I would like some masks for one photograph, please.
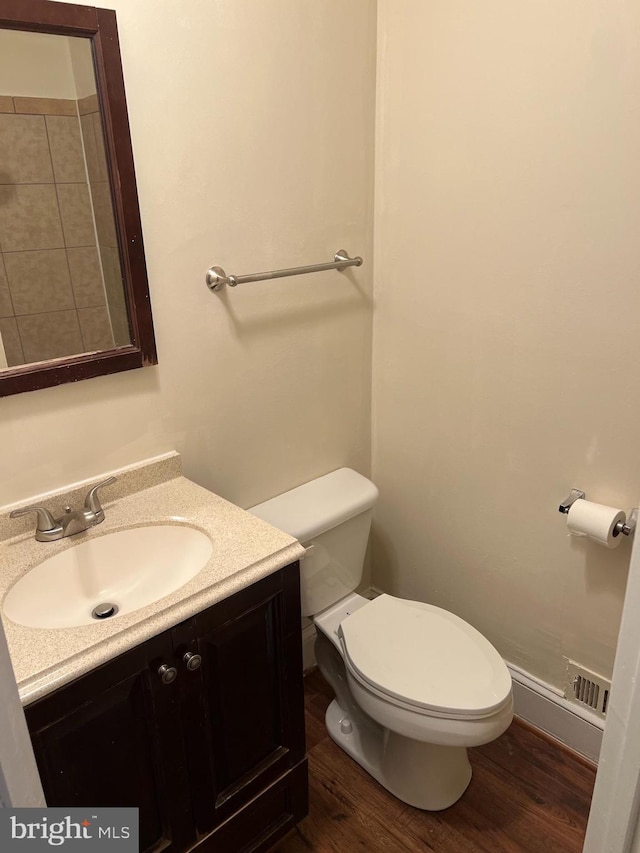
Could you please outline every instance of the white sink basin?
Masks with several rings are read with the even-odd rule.
[[[91,615],[94,608],[104,605],[115,605],[116,610],[106,621],[148,605],[175,591],[196,576],[207,563],[213,551],[211,540],[202,531],[183,525],[167,524],[125,529],[85,540],[45,560],[27,573],[10,589],[3,603],[4,614],[10,619],[25,626],[40,628],[56,628],[86,625],[106,620]],[[108,614],[109,608],[102,608]]]

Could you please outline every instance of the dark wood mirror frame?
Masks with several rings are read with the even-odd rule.
[[[89,38],[91,42],[99,100],[102,115],[112,198],[132,345],[11,368],[0,371],[0,397],[156,364],[157,360],[129,126],[115,12],[111,10],[44,0],[0,0],[0,28]]]

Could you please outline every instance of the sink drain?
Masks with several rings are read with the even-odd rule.
[[[92,613],[91,612],[92,617],[98,620],[106,619],[117,614],[119,608],[116,604],[110,603],[102,603],[93,608]]]

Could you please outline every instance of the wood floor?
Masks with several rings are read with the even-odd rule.
[[[496,742],[470,750],[474,778],[464,795],[453,807],[438,813],[423,812],[397,801],[330,740],[324,725],[324,713],[333,693],[317,670],[305,679],[307,745],[310,769],[310,814],[299,827],[276,847],[274,853],[351,853],[394,853],[398,851],[436,851],[440,853],[581,853],[596,769],[517,721]]]

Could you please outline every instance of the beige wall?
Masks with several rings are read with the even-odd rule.
[[[69,39],[60,36],[0,29],[0,94],[26,97],[59,98],[76,99],[76,88],[71,62]]]
[[[630,0],[523,4],[380,0],[377,155],[377,301],[374,378],[374,478],[382,490],[374,553],[376,583],[389,591],[442,604],[468,619],[492,639],[508,659],[549,682],[561,684],[563,654],[608,675],[611,666],[627,570],[628,542],[613,553],[568,537],[556,504],[575,485],[596,500],[628,507],[639,501],[640,461],[632,454],[640,414],[633,376],[640,317],[637,240],[640,206],[638,91],[640,22]],[[183,453],[187,475],[245,506],[344,464],[369,471],[375,4],[372,0],[225,0],[192,2],[182,14],[164,2],[116,0],[160,362],[158,367],[3,399],[0,403],[0,505],[173,448]],[[215,297],[203,285],[204,270],[214,262],[236,274],[325,259],[342,246],[366,258],[360,270],[248,285]]]
[[[376,223],[376,316],[374,328],[374,477],[381,490],[374,555],[374,582],[388,591],[442,605],[469,620],[494,641],[506,658],[546,681],[561,685],[563,654],[608,675],[611,669],[630,553],[628,541],[612,552],[569,536],[557,503],[576,485],[593,500],[629,508],[640,498],[640,459],[634,449],[640,424],[640,401],[635,374],[640,336],[640,113],[638,109],[640,70],[640,13],[636,3],[599,0],[556,2],[380,0]]]
[[[369,469],[374,86],[375,74],[375,4],[369,0],[228,0],[191,2],[183,8],[155,0],[115,0],[118,19],[159,358],[159,366],[0,400],[0,505],[173,448],[182,452],[188,476],[245,506],[342,465]],[[206,269],[215,262],[233,274],[326,260],[340,247],[365,256],[366,266],[343,275],[333,272],[240,287],[219,297],[210,293],[203,282]]]
[[[70,59],[72,68],[76,96],[79,100],[96,94],[97,90],[96,80],[90,41],[85,38],[71,37],[67,39]]]

